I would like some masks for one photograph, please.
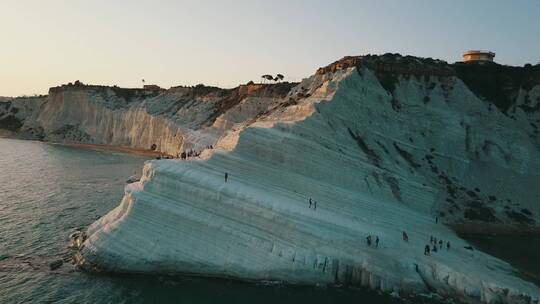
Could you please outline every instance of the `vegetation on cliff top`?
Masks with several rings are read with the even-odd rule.
[[[496,106],[504,113],[515,103],[519,89],[530,90],[536,85],[540,85],[540,65],[521,67],[517,67],[494,64],[475,64],[457,63],[452,66],[456,71],[459,78],[477,95],[482,97],[487,101],[491,102]],[[524,110],[534,111],[536,109],[530,109],[524,108]]]
[[[505,114],[515,103],[520,89],[530,90],[535,86],[540,84],[540,64],[534,65],[527,64],[523,67],[508,66],[495,63],[487,63],[483,64],[458,62],[451,64],[441,60],[402,55],[397,53],[388,53],[381,55],[347,56],[325,67],[318,69],[317,74],[322,74],[351,67],[368,68],[375,72],[381,84],[391,95],[399,79],[398,75],[431,76],[455,76],[459,78],[478,96],[482,98],[487,102],[491,102]],[[527,112],[540,111],[540,105],[534,106],[520,105],[522,109]]]

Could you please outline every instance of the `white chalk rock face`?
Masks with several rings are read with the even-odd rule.
[[[269,85],[254,84],[242,85],[233,89],[224,89],[203,86],[189,87],[176,87],[158,91],[89,85],[67,85],[51,88],[48,96],[37,98],[18,98],[0,102],[0,135],[4,133],[9,136],[38,139],[51,142],[102,144],[159,151],[172,156],[177,156],[182,152],[191,150],[197,153],[217,140],[224,133],[237,124],[243,124],[269,109],[288,92],[293,83],[280,83]]]
[[[182,273],[253,280],[272,280],[310,284],[350,284],[391,292],[414,293],[432,290],[468,301],[490,303],[539,303],[540,291],[536,286],[519,278],[509,264],[481,252],[464,249],[468,244],[435,219],[436,214],[443,221],[458,220],[467,211],[505,221],[505,199],[512,198],[531,211],[533,220],[538,220],[538,207],[533,203],[540,193],[529,186],[539,182],[540,167],[538,141],[520,128],[527,128],[526,120],[512,120],[479,99],[457,77],[398,78],[392,95],[385,90],[373,72],[367,69],[348,68],[331,73],[315,75],[296,86],[284,100],[268,102],[265,113],[250,121],[245,120],[240,109],[219,116],[207,132],[228,126],[212,150],[205,151],[201,160],[170,160],[150,161],[145,165],[141,181],[126,186],[124,198],[118,207],[89,227],[79,257],[81,265],[122,272]],[[432,235],[451,244],[451,248],[424,256],[424,248]],[[478,207],[466,205],[470,201],[479,201],[491,196],[495,197],[486,215]],[[367,235],[379,236],[379,247],[366,245]],[[515,178],[497,183],[497,175],[509,175]],[[253,106],[244,105],[248,116],[253,114]],[[409,242],[402,241],[402,231],[407,231]],[[205,132],[192,135],[205,137]]]

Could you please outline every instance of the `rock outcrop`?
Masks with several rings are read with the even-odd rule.
[[[190,149],[202,151],[199,158],[149,161],[145,165],[141,180],[127,185],[121,204],[76,237],[78,265],[86,269],[150,273],[183,273],[250,280],[274,280],[305,284],[346,284],[405,294],[430,291],[470,302],[497,303],[540,303],[540,289],[518,277],[517,271],[507,263],[473,249],[444,224],[489,226],[535,232],[539,227],[540,165],[540,66],[521,68],[496,65],[450,64],[437,60],[387,54],[380,56],[347,57],[321,69],[299,84],[253,85],[227,90],[212,87],[174,88],[147,97],[145,91],[125,93],[112,88],[64,87],[52,90],[48,98],[17,130],[42,128],[44,140],[72,140],[151,148],[171,154]],[[423,255],[431,236],[451,243],[451,249]],[[380,237],[379,247],[366,245],[367,235]],[[403,230],[408,234],[408,242],[402,239]]]
[[[78,241],[82,244],[77,259],[82,268],[127,272],[160,273],[182,273],[253,280],[274,280],[305,284],[348,284],[404,294],[431,291],[470,302],[499,303],[539,303],[540,288],[517,277],[516,272],[509,264],[478,251],[471,251],[468,244],[442,223],[488,223],[500,226],[536,228],[539,220],[538,190],[535,186],[540,182],[540,146],[535,128],[530,124],[540,117],[536,107],[540,86],[508,86],[506,93],[513,98],[506,110],[478,93],[482,91],[458,77],[468,72],[467,67],[458,67],[434,60],[388,55],[383,56],[349,57],[320,70],[261,111],[255,102],[244,101],[220,113],[209,128],[194,133],[193,137],[206,138],[206,131],[227,130],[215,138],[214,148],[203,151],[200,159],[151,161],[145,165],[141,180],[126,187],[125,196],[118,207],[90,226]],[[442,248],[428,256],[423,253],[431,235],[450,243],[451,249]],[[367,246],[367,235],[378,236],[381,241],[378,247]],[[401,240],[403,230],[408,234],[408,241]]]
[[[17,136],[23,138],[39,139],[42,132],[41,130],[35,130],[27,129],[22,132],[22,127],[27,120],[30,120],[33,114],[38,112],[43,103],[45,103],[47,98],[46,96],[37,96],[35,97],[2,98],[0,101],[0,136],[4,136],[13,137]],[[37,131],[37,134],[31,133]]]

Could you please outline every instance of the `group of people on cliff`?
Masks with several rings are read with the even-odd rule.
[[[195,157],[199,157],[202,151],[203,150],[198,151],[192,150],[194,149],[188,149],[190,150],[186,150],[178,154],[178,158],[185,160],[188,158]],[[208,145],[204,148],[207,149],[213,149],[213,145]]]
[[[375,236],[375,239],[373,239],[372,235],[368,235],[366,238],[366,242],[368,246],[372,246],[373,243],[374,247],[378,247],[379,246],[379,242],[380,240],[378,236]]]
[[[376,235],[373,237],[371,234],[366,237],[366,242],[368,246],[375,245],[373,246],[378,247],[379,245],[380,240],[378,236]],[[406,232],[404,230],[402,233],[402,237],[405,242],[408,242],[408,236]]]
[[[438,250],[442,250],[442,249],[445,243],[447,248],[445,249],[450,250],[451,246],[450,241],[446,241],[446,242],[441,239],[437,239],[436,237],[430,236],[430,245],[426,245],[424,251],[424,255],[431,255],[431,252],[437,252]],[[369,236],[366,237],[366,242],[368,246],[370,246],[374,245],[374,247],[378,247],[379,245],[380,240],[378,236],[367,235]],[[409,241],[409,237],[406,231],[402,231],[402,239],[405,243]]]
[[[197,157],[199,156],[201,152],[199,151],[195,151],[191,149],[187,151],[182,151],[184,152],[180,153],[180,157],[183,161],[184,160],[191,157]]]
[[[430,244],[426,244],[424,250],[424,255],[431,255],[431,251],[432,252],[436,253],[438,250],[442,250],[443,246],[445,242],[441,239],[438,240],[436,237],[430,236]],[[451,249],[450,241],[446,241],[446,249],[449,250]]]

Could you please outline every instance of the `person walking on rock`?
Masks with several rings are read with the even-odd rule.
[[[366,239],[367,241],[367,245],[370,246],[371,246],[372,238],[371,240],[371,235],[368,235]]]
[[[450,243],[448,240],[446,246],[448,251],[449,249],[450,251]]]
[[[309,201],[309,208],[313,207],[312,206],[312,200],[310,196]]]
[[[224,177],[225,182],[229,181],[228,180],[228,174],[226,171]]]
[[[379,238],[380,237],[376,236],[375,243],[375,247],[378,247],[379,243]]]
[[[442,249],[443,243],[443,241],[441,240],[439,240],[439,249]]]
[[[425,245],[424,255],[430,255],[430,249],[429,245]]]
[[[404,230],[402,233],[402,237],[405,242],[408,242],[409,238],[408,240],[408,236],[406,232]]]

